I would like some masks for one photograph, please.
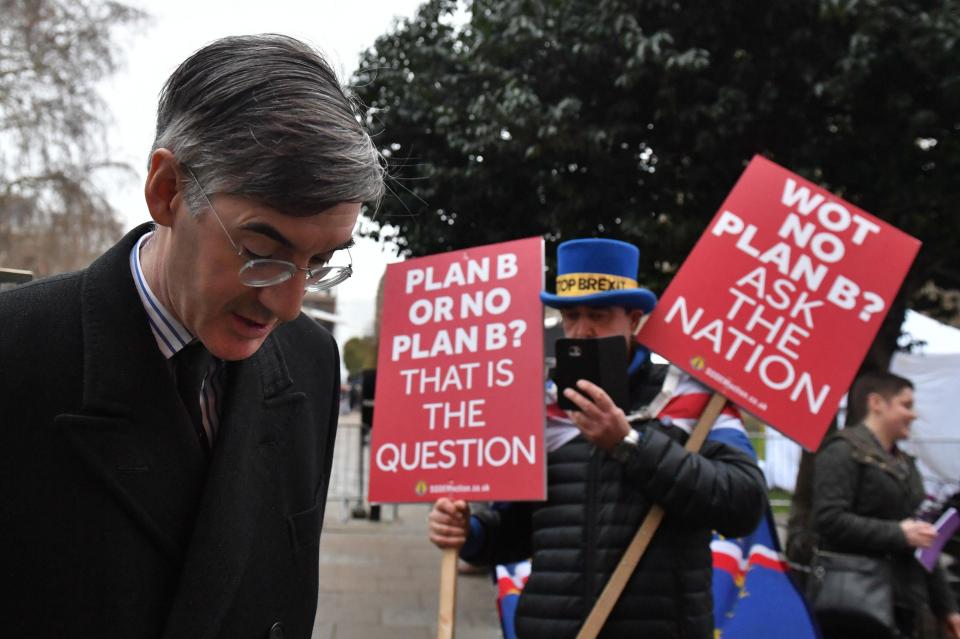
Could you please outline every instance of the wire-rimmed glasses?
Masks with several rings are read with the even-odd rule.
[[[343,282],[352,275],[352,257],[348,248],[347,250],[349,264],[345,266],[332,266],[300,267],[289,261],[270,258],[259,258],[249,259],[240,269],[238,275],[242,284],[251,287],[267,287],[285,283],[299,271],[306,272],[305,291],[315,292],[329,289]],[[200,190],[210,209],[238,256],[244,256],[244,249],[235,243],[201,184],[191,169],[184,166]]]

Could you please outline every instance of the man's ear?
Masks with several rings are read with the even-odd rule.
[[[180,186],[180,175],[179,164],[171,151],[164,148],[159,148],[152,153],[144,189],[145,199],[152,218],[158,225],[170,227],[174,224],[177,208],[183,203],[183,196]]]
[[[647,320],[649,316],[639,309],[635,309],[628,312],[630,320],[631,331],[634,336],[636,336]]]
[[[867,409],[868,413],[876,413],[880,411],[886,401],[880,393],[874,392],[867,395]]]

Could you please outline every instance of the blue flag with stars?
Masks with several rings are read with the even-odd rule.
[[[818,639],[821,635],[805,600],[787,574],[787,564],[782,555],[772,515],[768,506],[767,511],[757,528],[748,536],[735,539],[724,538],[715,533],[711,547],[713,554],[713,581],[715,637],[719,639],[751,639],[773,637],[780,639]],[[729,429],[711,431],[710,438],[755,455],[747,437],[741,432]]]

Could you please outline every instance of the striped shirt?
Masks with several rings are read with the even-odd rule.
[[[137,291],[147,315],[149,325],[161,353],[168,362],[183,348],[197,339],[180,323],[169,310],[165,308],[151,290],[142,270],[140,259],[141,248],[154,233],[150,232],[140,237],[130,254],[130,267]],[[223,361],[213,357],[205,375],[198,398],[204,430],[209,443],[213,446],[220,422],[220,406],[223,395],[224,373],[225,367]]]

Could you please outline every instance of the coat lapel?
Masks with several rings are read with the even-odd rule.
[[[205,477],[207,460],[193,432],[192,424],[176,393],[172,375],[155,342],[129,268],[129,254],[138,237],[151,228],[146,224],[132,231],[86,270],[81,297],[84,347],[84,377],[83,406],[77,414],[59,415],[56,421],[66,441],[141,529],[173,561],[181,561]]]
[[[299,415],[304,398],[303,393],[292,391],[290,377],[275,338],[271,335],[252,358],[228,365],[227,395],[205,489],[174,605],[163,636],[167,638],[193,637],[199,639],[214,637],[231,605],[248,563],[252,545],[257,536],[258,524],[271,511],[284,507],[278,485],[278,452],[282,447],[286,426]]]

